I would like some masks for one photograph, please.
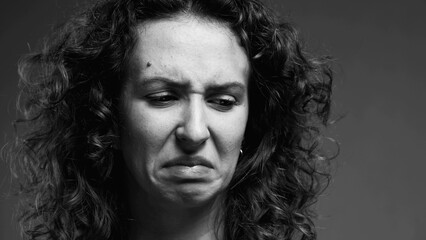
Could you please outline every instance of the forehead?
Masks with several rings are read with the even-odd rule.
[[[163,77],[170,78],[181,81],[186,80],[211,81],[247,81],[249,72],[249,64],[247,56],[237,37],[228,27],[223,24],[191,16],[184,15],[169,19],[164,19],[144,22],[137,27],[137,42],[131,57],[129,64],[129,72],[131,76],[141,79],[145,77]]]

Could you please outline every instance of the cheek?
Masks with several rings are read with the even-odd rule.
[[[244,136],[244,129],[233,127],[235,128],[226,128],[222,131],[224,132],[221,136],[221,142],[220,144],[224,152],[230,152],[239,151],[241,147],[241,144],[243,140]]]
[[[122,127],[123,144],[136,145],[139,149],[141,145],[147,148],[152,148],[158,146],[157,142],[161,142],[162,139],[167,135],[164,131],[168,128],[165,122],[164,124],[164,118],[160,117],[155,114],[150,113],[146,108],[145,110],[142,103],[140,104],[132,104],[128,106],[125,110],[123,114],[123,129]]]
[[[235,170],[240,154],[241,145],[243,140],[246,126],[247,118],[242,115],[241,117],[233,120],[233,124],[223,124],[221,130],[222,133],[220,137],[219,144],[219,151],[221,162],[221,169],[223,180],[224,186],[227,186],[230,182],[234,174]]]
[[[155,114],[151,114],[136,104],[132,104],[123,109],[121,136],[121,147],[126,161],[129,167],[135,167],[139,169],[148,169],[153,167],[156,154],[162,150],[160,148],[165,140],[167,133],[164,132],[167,128],[161,120],[163,118],[158,118]]]
[[[248,112],[247,108],[243,108],[235,114],[227,116],[227,118],[218,119],[214,121],[218,123],[216,126],[217,137],[217,141],[216,143],[219,149],[220,154],[222,155],[221,158],[232,159],[238,159],[239,153],[244,136],[245,131],[247,122]]]

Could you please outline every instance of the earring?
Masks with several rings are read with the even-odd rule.
[[[240,149],[240,155],[243,155],[243,151],[244,150]]]

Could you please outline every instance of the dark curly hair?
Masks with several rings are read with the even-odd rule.
[[[313,221],[315,215],[311,207],[330,179],[327,169],[328,158],[322,154],[319,145],[322,129],[329,122],[332,75],[327,58],[309,57],[302,47],[296,31],[289,23],[279,23],[259,0],[109,0],[99,2],[83,12],[74,16],[56,31],[38,52],[30,54],[23,58],[19,65],[21,92],[19,100],[23,117],[17,121],[18,127],[26,129],[19,137],[14,161],[21,174],[22,193],[27,195],[22,208],[21,222],[25,236],[30,239],[125,239],[125,230],[123,220],[126,216],[121,201],[118,186],[122,154],[114,147],[119,137],[115,134],[120,122],[117,105],[127,63],[136,40],[135,26],[146,20],[170,18],[179,14],[189,14],[213,20],[226,25],[239,37],[249,59],[251,67],[249,90],[250,107],[248,123],[242,148],[244,153],[237,165],[235,173],[227,191],[223,221],[225,239],[316,239],[316,232]]]

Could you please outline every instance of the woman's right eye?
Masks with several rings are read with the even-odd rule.
[[[165,93],[158,93],[147,95],[146,97],[148,101],[151,105],[163,107],[163,106],[167,106],[171,104],[179,98],[175,96],[175,95],[168,92],[163,92]]]

